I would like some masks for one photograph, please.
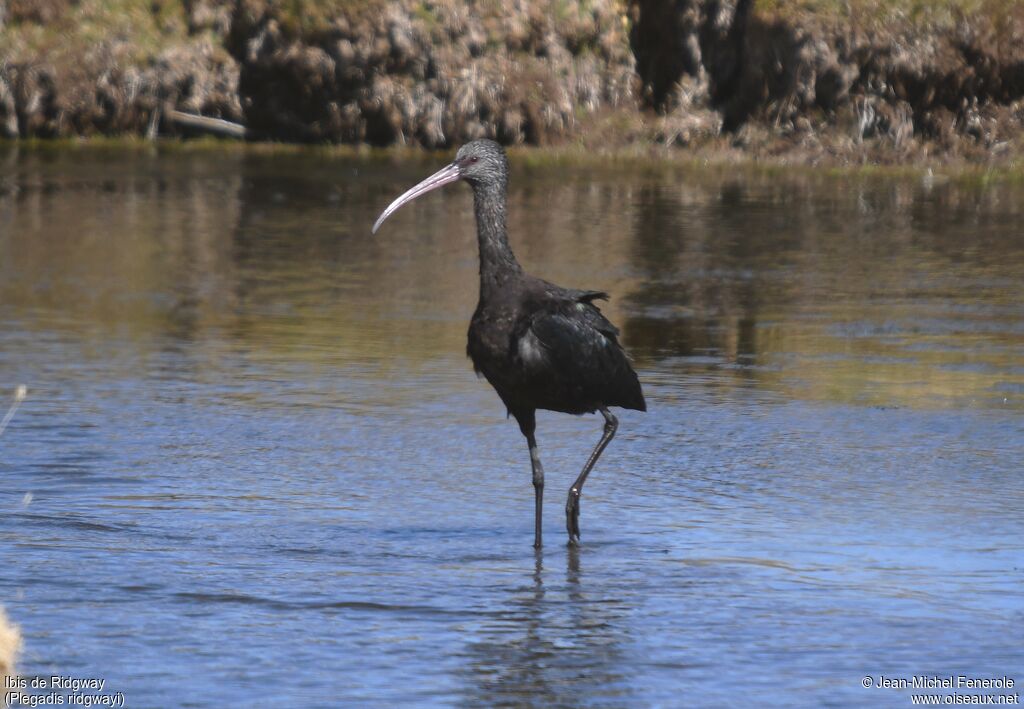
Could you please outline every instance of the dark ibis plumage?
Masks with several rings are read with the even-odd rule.
[[[603,291],[566,289],[525,273],[509,246],[506,228],[507,160],[503,149],[491,140],[477,140],[462,146],[452,163],[405,192],[386,208],[372,228],[375,233],[383,221],[404,204],[434,189],[463,179],[473,190],[480,259],[480,297],[469,328],[467,352],[478,374],[482,374],[497,392],[511,415],[515,417],[529,446],[535,491],[535,547],[541,547],[544,474],[535,437],[535,412],[540,409],[576,414],[600,412],[606,420],[601,438],[569,491],[566,507],[566,521],[570,544],[579,543],[580,492],[590,472],[615,433],[618,421],[608,407],[647,410],[640,383],[618,340],[619,331],[600,311],[594,302],[609,297]]]

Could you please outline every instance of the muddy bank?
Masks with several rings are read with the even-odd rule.
[[[637,2],[632,37],[645,103],[663,115],[663,136],[686,143],[719,131],[738,148],[812,158],[849,156],[889,161],[934,155],[985,160],[1014,153],[1024,114],[1024,5],[994,0],[972,14],[941,11],[916,16],[901,10],[901,3],[849,2],[843,11],[813,11],[820,3],[759,9],[749,0],[735,2]],[[650,46],[663,54],[650,57]]]
[[[199,1],[135,3],[124,0],[0,0],[0,136],[49,138],[85,135],[157,134],[163,127],[163,111],[172,108],[242,121],[243,117],[238,90],[238,65],[223,46],[221,33],[227,30],[227,6],[211,16],[212,7]]]
[[[445,146],[484,136],[504,142],[541,144],[570,136],[577,128],[577,115],[608,109],[633,110],[634,78],[633,60],[621,14],[613,0],[594,0],[586,5],[557,1],[503,3],[417,2],[403,1],[360,5],[339,16],[329,12],[303,23],[263,0],[242,0],[236,8],[228,45],[241,67],[240,82],[248,124],[257,131],[286,139]]]
[[[253,136],[274,140],[444,147],[486,135],[507,144],[577,144],[589,150],[655,144],[773,156],[800,161],[899,161],[938,157],[986,161],[1015,158],[1024,117],[1024,8],[1008,0],[974,2],[971,15],[947,3],[929,13],[910,3],[863,0],[792,3],[744,0],[520,1],[509,3],[400,0],[156,0],[150,4],[119,0],[0,0],[0,134],[9,137],[54,137],[97,134],[176,134],[185,129],[167,118],[174,109],[245,123]]]

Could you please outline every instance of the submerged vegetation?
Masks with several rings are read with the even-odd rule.
[[[621,150],[625,146],[681,146],[699,154],[769,156],[778,162],[881,163],[963,161],[1010,164],[1018,159],[1024,107],[1024,6],[1009,0],[623,0],[513,2],[433,0],[101,0],[0,0],[0,134],[10,138],[173,133],[186,130],[168,120],[169,111],[178,110],[244,123],[255,136],[282,141],[447,147],[484,135],[508,144],[569,145],[591,151]]]

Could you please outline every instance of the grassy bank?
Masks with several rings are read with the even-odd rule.
[[[818,165],[996,166],[1012,171],[1019,161],[1024,109],[1024,6],[1009,0],[743,0],[727,7],[707,0],[590,0],[584,3],[547,0],[512,7],[489,0],[468,4],[451,0],[163,0],[143,4],[129,0],[0,0],[4,17],[0,32],[0,134],[15,138],[184,134],[167,116],[175,109],[244,123],[256,136],[269,141],[447,148],[477,137],[606,155],[679,150],[689,160]]]
[[[658,144],[632,144],[591,149],[568,143],[541,147],[523,145],[506,147],[514,168],[620,171],[631,174],[676,172],[705,174],[714,179],[732,175],[780,175],[851,179],[917,180],[930,184],[952,184],[961,187],[982,187],[993,184],[1024,183],[1024,158],[993,163],[945,159],[884,163],[837,161],[812,163],[793,159],[789,156],[759,156],[737,149],[682,150]],[[242,142],[207,137],[187,140],[165,138],[154,141],[134,136],[108,137],[99,136],[86,138],[0,140],[0,156],[10,151],[22,150],[41,154],[74,152],[115,154],[127,151],[154,156],[165,154],[218,153],[229,155],[278,156],[292,157],[306,155],[337,162],[355,161],[424,162],[424,170],[451,157],[455,148],[429,151],[409,146],[376,147],[367,145],[329,144],[312,145],[276,142]]]

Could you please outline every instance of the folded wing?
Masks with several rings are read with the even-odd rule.
[[[596,291],[568,291],[566,299],[553,302],[548,300],[544,308],[532,312],[525,322],[517,341],[518,353],[523,367],[550,381],[550,386],[563,397],[578,403],[579,409],[592,410],[600,406],[616,406],[642,410],[646,408],[638,379],[618,340],[619,330],[593,305],[594,300],[607,298],[606,294]]]

